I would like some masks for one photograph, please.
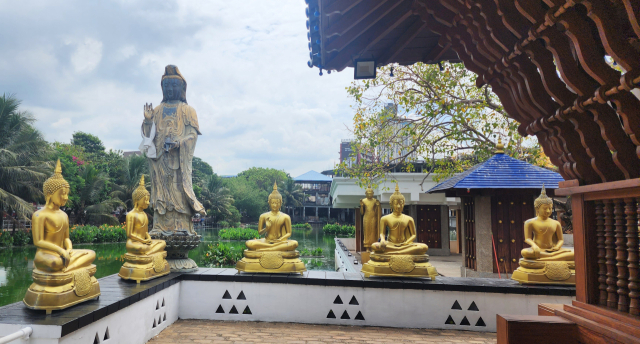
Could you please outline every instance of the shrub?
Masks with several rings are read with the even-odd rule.
[[[240,228],[241,226],[241,222],[235,222],[233,227]]]
[[[349,225],[329,224],[325,224],[323,228],[324,233],[331,234],[336,236],[345,237],[355,237],[355,226]]]
[[[312,226],[308,223],[298,223],[300,224],[296,224],[292,225],[292,229],[310,230],[312,229]]]
[[[0,247],[8,247],[12,246],[14,238],[13,237],[10,232],[8,232],[0,230]]]
[[[204,254],[203,261],[206,266],[211,267],[233,266],[238,260],[242,259],[243,254],[241,249],[231,247],[231,246],[224,243],[219,243],[215,244],[209,244],[208,249]]]
[[[300,255],[303,256],[322,256],[323,252],[322,248],[317,248],[312,250],[306,249],[308,248],[304,248],[300,251]]]
[[[33,238],[30,230],[16,230],[13,234],[13,244],[16,246],[23,246],[28,245],[33,243]]]
[[[259,232],[256,230],[248,228],[224,228],[219,231],[219,235],[220,239],[227,240],[247,240],[254,239],[259,237]]]
[[[223,220],[224,221],[219,221],[218,224],[220,227],[225,228],[229,227],[229,223],[228,222]]]
[[[98,227],[90,225],[73,226],[70,230],[70,238],[72,242],[77,244],[84,243],[100,243],[121,242],[126,241],[126,230],[123,225],[112,226],[106,225],[102,225]]]

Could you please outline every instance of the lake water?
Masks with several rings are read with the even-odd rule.
[[[31,273],[33,269],[33,260],[36,250],[34,246],[0,248],[0,306],[20,301],[22,300],[29,286],[32,282]],[[299,243],[298,251],[304,248],[310,249],[322,248],[324,257],[311,259],[302,258],[308,270],[319,270],[334,271],[335,267],[334,257],[335,243],[332,236],[323,234],[322,225],[313,225],[312,229],[304,231],[294,229],[291,237]],[[117,273],[124,262],[123,257],[126,251],[124,243],[109,243],[107,244],[76,244],[74,248],[95,250],[97,258],[93,263],[97,266],[96,279]],[[200,267],[205,267],[202,258],[207,249],[208,245],[219,242],[218,229],[197,230],[202,237],[202,242],[199,247],[189,252],[189,257],[195,261]],[[244,241],[227,241],[227,243],[235,247],[244,248]]]

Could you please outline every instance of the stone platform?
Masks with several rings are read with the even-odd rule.
[[[179,318],[184,319],[282,322],[316,324],[396,327],[496,332],[496,314],[537,314],[538,303],[569,303],[575,294],[575,288],[568,286],[526,286],[510,280],[438,277],[435,282],[428,279],[367,278],[358,273],[308,271],[302,275],[239,273],[234,269],[205,269],[190,273],[173,273],[142,284],[121,280],[116,274],[100,279],[102,294],[99,300],[87,302],[47,316],[44,311],[29,310],[21,302],[0,307],[0,337],[29,326],[33,328],[32,338],[27,343],[49,344],[58,343],[116,343],[139,344],[145,343]]]

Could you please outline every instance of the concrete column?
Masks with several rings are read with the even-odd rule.
[[[328,212],[328,214],[327,218],[330,219],[331,218],[330,213],[330,208],[331,207],[327,208]]]
[[[491,237],[492,233],[491,222],[491,196],[476,196],[474,199],[476,239],[476,250],[477,272],[493,272],[493,249]]]
[[[316,205],[315,210],[315,216],[318,217],[318,208]]]
[[[303,211],[302,213],[303,221],[306,221],[306,207],[303,206]]]

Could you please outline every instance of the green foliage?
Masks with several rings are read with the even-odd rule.
[[[292,225],[292,229],[307,230],[311,230],[312,228],[312,226],[308,223],[300,223],[298,224],[294,224]]]
[[[91,134],[86,133],[82,132],[75,132],[72,137],[72,145],[78,146],[82,147],[84,151],[90,154],[105,152],[105,148],[102,142],[98,137]]]
[[[242,249],[235,248],[231,246],[224,243],[218,243],[216,244],[209,244],[208,249],[203,256],[204,265],[208,267],[217,267],[232,266],[243,257]]]
[[[126,234],[126,230],[123,223],[123,225],[111,226],[107,225],[95,226],[91,225],[77,226],[73,226],[70,230],[70,239],[74,244],[87,243],[96,243],[119,242],[126,241],[127,237]]]
[[[0,229],[0,247],[9,247],[13,245],[14,239],[11,234],[10,232],[2,231]]]
[[[229,227],[229,222],[222,220],[224,221],[219,221],[218,224],[220,227],[227,228]]]
[[[23,246],[31,244],[33,244],[33,239],[32,234],[30,230],[16,230],[13,234],[13,245],[16,246]]]
[[[326,234],[330,234],[339,237],[355,237],[355,226],[349,225],[331,224],[327,224],[323,226],[323,232]]]
[[[193,157],[192,162],[192,183],[195,185],[200,185],[205,183],[205,179],[210,176],[214,175],[213,169],[208,163],[197,157]]]
[[[30,113],[19,109],[21,101],[11,95],[1,95],[0,100],[0,214],[15,212],[19,218],[30,218],[34,210],[32,203],[43,201],[42,183],[50,176],[51,166],[50,157],[51,149],[49,145],[44,139],[41,133],[33,127],[36,118]]]
[[[222,228],[218,234],[220,239],[227,240],[248,240],[255,239],[259,237],[259,231],[248,228]]]
[[[317,257],[318,256],[322,256],[323,252],[322,248],[321,248],[317,247],[319,248],[308,250],[310,249],[304,248],[301,250],[300,251],[300,255],[303,256],[310,257],[308,256],[313,256]]]
[[[356,103],[356,112],[353,119],[353,135],[352,150],[370,157],[358,165],[347,159],[336,168],[339,173],[357,178],[360,186],[380,184],[391,171],[413,172],[417,161],[422,159],[426,163],[422,171],[429,174],[435,174],[434,179],[438,180],[467,169],[493,155],[498,138],[502,138],[508,153],[513,156],[543,166],[551,166],[539,147],[536,139],[521,137],[517,131],[519,123],[508,117],[497,97],[488,86],[477,88],[475,83],[476,77],[461,64],[443,63],[445,70],[440,72],[438,65],[418,63],[411,66],[390,65],[381,68],[376,79],[354,81],[347,91]],[[390,76],[389,68],[394,68],[394,76]]]

